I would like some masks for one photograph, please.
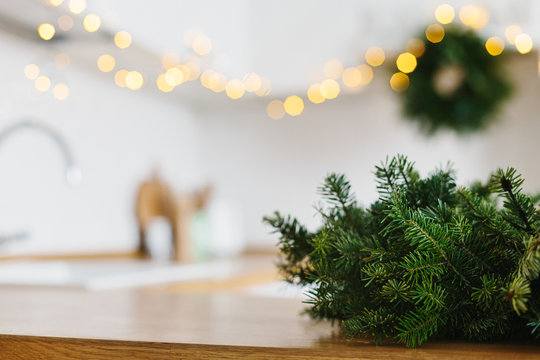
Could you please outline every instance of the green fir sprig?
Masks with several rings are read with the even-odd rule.
[[[287,281],[309,286],[308,312],[315,318],[338,320],[348,337],[373,337],[378,344],[388,337],[403,343],[408,347],[416,347],[431,338],[462,339],[481,341],[515,338],[540,339],[540,211],[536,207],[537,199],[528,196],[522,191],[523,178],[512,168],[497,171],[486,186],[478,183],[470,187],[457,187],[451,167],[436,170],[426,178],[421,178],[411,162],[405,156],[395,156],[374,169],[380,198],[366,210],[358,206],[349,183],[343,175],[330,174],[319,190],[326,202],[326,207],[321,208],[322,226],[317,232],[310,232],[294,218],[277,213],[264,219],[280,236],[279,246],[282,254],[280,268]]]

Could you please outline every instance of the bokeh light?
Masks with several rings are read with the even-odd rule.
[[[399,55],[396,61],[396,64],[399,70],[404,73],[408,73],[413,72],[417,65],[416,57],[412,54],[407,52]]]
[[[459,16],[460,20],[464,25],[472,27],[474,29],[479,30],[485,27],[489,20],[489,13],[486,8],[476,5],[466,5],[460,9]]]
[[[513,45],[515,44],[515,40],[517,36],[523,33],[522,29],[520,26],[516,25],[511,25],[506,28],[505,32],[505,36],[509,44]]]
[[[86,0],[69,0],[68,6],[70,11],[74,14],[79,14],[83,12],[85,10],[87,5]]]
[[[33,80],[37,78],[40,72],[40,69],[38,65],[34,64],[29,64],[25,66],[24,71],[25,76],[29,79]]]
[[[284,102],[283,106],[284,108],[286,113],[292,116],[295,116],[299,115],[303,112],[304,108],[304,103],[302,99],[298,96],[294,95],[290,96],[288,96]]]
[[[409,84],[409,77],[405,74],[401,72],[400,72],[393,74],[390,80],[390,83],[391,87],[394,91],[401,92],[405,91],[408,88]]]
[[[91,32],[93,32],[98,31],[101,25],[101,19],[98,15],[94,14],[89,14],[84,17],[83,22],[83,26],[86,31]]]
[[[424,54],[425,50],[425,45],[424,41],[418,38],[411,38],[407,43],[406,47],[406,51],[412,54],[416,57],[418,58],[422,56]]]
[[[533,42],[531,38],[528,34],[522,33],[515,38],[515,44],[516,48],[521,54],[525,54],[530,52],[531,51],[533,46]]]
[[[245,89],[245,90],[252,93],[255,92],[260,88],[262,84],[262,80],[260,76],[258,74],[254,73],[247,73],[243,80]]]
[[[444,29],[441,25],[437,24],[432,24],[427,27],[425,33],[427,40],[433,43],[438,43],[442,41],[445,35],[445,33]]]
[[[312,103],[317,104],[324,102],[325,100],[324,96],[321,93],[320,84],[316,83],[318,84],[312,84],[308,89],[307,94],[308,98]]]
[[[244,85],[242,81],[237,79],[234,79],[227,82],[225,89],[227,96],[232,99],[237,99],[241,98],[244,94],[245,90]]]
[[[61,15],[58,19],[58,26],[61,30],[65,31],[69,31],[73,26],[74,22],[72,17],[68,15]]]
[[[66,68],[70,65],[71,61],[70,57],[68,54],[64,53],[59,53],[55,55],[54,61],[56,66],[61,69]]]
[[[379,47],[370,47],[366,52],[365,56],[366,62],[370,65],[375,67],[383,64],[385,59],[385,55],[384,50]]]
[[[342,78],[344,85],[350,88],[353,88],[358,86],[362,84],[362,72],[356,67],[349,67],[343,71]]]
[[[63,83],[58,83],[60,84],[55,85],[53,89],[53,94],[56,99],[61,100],[65,100],[69,95],[69,88],[67,85]]]
[[[165,73],[165,80],[169,85],[174,87],[180,85],[185,79],[184,73],[177,67],[173,67],[168,69]]]
[[[97,65],[100,71],[105,72],[109,72],[113,70],[116,64],[115,58],[111,55],[109,54],[106,54],[102,55],[98,58]]]
[[[130,34],[126,31],[119,31],[114,37],[114,42],[117,47],[121,49],[124,49],[130,46],[132,42],[132,38]]]
[[[212,43],[210,39],[206,36],[204,35],[198,35],[193,39],[192,44],[192,48],[195,53],[202,56],[207,54],[211,52],[212,47]]]
[[[159,90],[166,93],[171,91],[175,88],[169,84],[168,84],[165,78],[165,74],[160,74],[157,79],[156,82],[156,84]]]
[[[262,79],[261,77],[261,85],[257,91],[254,93],[258,96],[266,96],[270,94],[272,89],[272,85],[269,79],[263,77]]]
[[[442,24],[448,24],[452,22],[455,16],[455,11],[453,7],[451,5],[447,4],[442,4],[437,7],[435,11],[435,19]]]
[[[491,37],[486,41],[485,46],[488,53],[493,56],[497,56],[501,54],[505,48],[505,44],[503,39],[499,37],[495,36]]]
[[[39,25],[38,30],[39,35],[42,39],[46,40],[49,40],[53,38],[55,34],[55,30],[54,26],[48,23],[44,23],[44,24]]]
[[[327,78],[336,79],[340,78],[343,72],[344,68],[342,62],[337,59],[333,59],[328,61],[324,64],[324,74]]]
[[[36,89],[41,92],[45,92],[50,89],[51,83],[50,79],[46,76],[38,76],[35,80],[34,84]]]
[[[180,58],[178,54],[174,53],[167,53],[162,56],[161,61],[162,64],[165,69],[167,69],[177,65],[180,63]]]
[[[117,86],[122,87],[126,87],[126,82],[125,82],[128,71],[124,69],[120,69],[122,70],[117,71],[114,77],[114,80]]]
[[[277,120],[277,119],[281,119],[285,115],[285,111],[283,103],[279,100],[273,100],[268,104],[267,109],[267,113],[270,118]]]
[[[361,85],[365,85],[369,84],[372,80],[374,75],[371,67],[365,64],[362,64],[357,67],[361,73]]]
[[[217,73],[218,81],[217,85],[211,88],[211,90],[217,93],[224,92],[227,84],[227,79],[225,75],[221,74]]]
[[[126,74],[125,81],[126,87],[130,89],[131,90],[138,90],[142,87],[144,83],[144,79],[141,73],[137,71],[130,71]]]
[[[333,99],[337,97],[339,95],[340,91],[340,87],[338,83],[335,80],[331,79],[326,79],[321,83],[320,87],[321,95],[326,99]]]
[[[56,7],[60,6],[62,4],[64,0],[48,0],[48,4],[51,6]]]

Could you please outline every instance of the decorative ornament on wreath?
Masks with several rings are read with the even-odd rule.
[[[424,54],[417,59],[418,64],[416,69],[409,75],[410,85],[403,93],[403,102],[405,115],[412,119],[420,121],[422,128],[429,134],[443,128],[451,129],[459,133],[473,132],[484,129],[494,119],[502,104],[511,95],[511,85],[502,73],[501,65],[502,57],[490,55],[484,46],[484,42],[475,32],[454,27],[448,27],[442,41],[435,43],[426,41]]]

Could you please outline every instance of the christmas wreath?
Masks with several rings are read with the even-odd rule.
[[[277,213],[264,219],[280,234],[280,249],[283,256],[280,268],[288,281],[308,286],[311,306],[308,311],[313,317],[338,320],[348,336],[372,336],[378,344],[385,338],[392,338],[414,348],[430,338],[454,338],[480,341],[516,338],[540,339],[540,211],[534,207],[537,200],[526,195],[521,188],[523,180],[514,169],[498,170],[487,185],[477,183],[470,187],[456,187],[452,169],[439,169],[426,178],[421,178],[410,161],[401,155],[375,168],[380,198],[367,209],[358,207],[349,183],[343,175],[330,174],[319,190],[329,205],[319,210],[324,224],[317,232],[310,232],[295,219]]]
[[[403,93],[404,112],[407,117],[420,121],[422,126],[428,133],[432,133],[441,128],[449,128],[462,133],[480,130],[486,127],[500,108],[503,101],[508,98],[511,92],[511,86],[501,72],[501,56],[492,56],[487,52],[483,41],[475,32],[454,27],[447,27],[443,40],[437,43],[425,42],[425,52],[417,60],[417,68],[409,75],[410,85]]]

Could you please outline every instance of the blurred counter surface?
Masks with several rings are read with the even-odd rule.
[[[405,349],[402,345],[389,343],[383,346],[376,346],[366,340],[349,341],[339,336],[337,327],[325,322],[316,322],[301,314],[305,305],[299,295],[268,290],[274,287],[278,278],[274,264],[275,256],[244,256],[234,260],[240,263],[245,262],[247,271],[220,278],[118,289],[94,290],[72,287],[0,285],[0,359],[199,359],[203,358],[236,359],[244,358],[263,359],[289,358],[294,359],[332,358],[391,359],[476,359],[498,358],[515,359],[540,359],[540,349],[535,345],[514,343],[494,344],[472,344],[460,342],[431,342],[418,349]]]

